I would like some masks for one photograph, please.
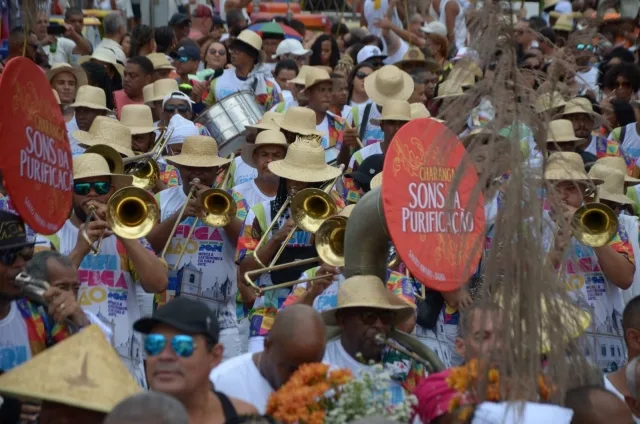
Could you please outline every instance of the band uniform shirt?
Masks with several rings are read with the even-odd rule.
[[[345,120],[329,112],[327,112],[322,122],[316,126],[316,130],[323,134],[321,143],[323,148],[325,151],[325,161],[328,163],[336,159],[340,151],[342,145],[345,126]]]
[[[254,91],[250,85],[252,78],[247,78],[243,79],[238,77],[235,69],[225,69],[221,76],[212,80],[210,86],[209,96],[206,98],[205,103],[211,105],[218,103],[219,101],[240,91]],[[267,111],[281,100],[280,88],[273,77],[265,77],[266,93],[256,93],[256,101]]]
[[[246,164],[243,160],[241,156],[237,156],[231,164],[229,171],[230,175],[229,177],[229,181],[232,182],[232,186],[237,186],[244,183],[254,179],[257,177],[257,169],[250,166]]]
[[[368,120],[365,127],[364,136],[361,140],[364,146],[367,146],[374,143],[382,141],[384,138],[384,134],[380,126],[373,124],[371,120],[380,118],[381,114],[375,103],[371,102],[369,103],[356,105],[352,107],[348,114],[344,118],[346,123],[353,128],[360,134],[360,127],[363,123],[365,110],[368,104],[371,104]]]
[[[192,238],[188,243],[178,271],[171,271],[168,291],[173,292],[178,295],[197,299],[207,304],[217,315],[221,330],[237,327],[236,311],[237,269],[234,260],[236,246],[230,241],[224,229],[210,226],[198,219]],[[182,186],[177,186],[162,191],[155,195],[161,210],[159,220],[164,221],[184,206],[187,198]],[[171,241],[165,258],[170,266],[175,265],[187,237],[195,221],[195,217],[188,217],[179,224]],[[237,205],[236,218],[243,221],[247,215],[246,201],[236,192],[232,190],[231,194]],[[164,301],[171,300],[167,297]]]
[[[249,209],[259,203],[266,202],[270,201],[275,199],[275,195],[273,196],[268,196],[261,192],[255,182],[255,178],[244,183],[238,185],[234,187],[234,191],[238,192],[245,200]]]

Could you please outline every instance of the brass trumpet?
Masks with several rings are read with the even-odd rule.
[[[600,247],[606,245],[616,235],[618,228],[618,219],[613,210],[605,204],[596,202],[586,204],[580,207],[574,214],[572,218],[572,229],[574,237],[583,244],[592,247]]]

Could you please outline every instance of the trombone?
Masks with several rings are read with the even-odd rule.
[[[618,230],[618,219],[613,210],[608,206],[599,202],[599,197],[598,186],[596,190],[594,202],[583,205],[577,209],[572,218],[572,232],[574,237],[583,244],[592,247],[600,247],[606,245],[616,234]]]
[[[164,130],[158,139],[152,151],[135,156],[135,157],[123,159],[123,163],[127,169],[127,174],[133,175],[133,186],[148,190],[155,186],[160,176],[160,170],[157,162],[161,155],[174,131],[173,127]]]

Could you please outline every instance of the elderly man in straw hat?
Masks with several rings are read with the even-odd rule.
[[[16,397],[27,402],[42,402],[41,409],[36,421],[42,424],[65,423],[101,424],[109,412],[123,399],[143,391],[120,361],[116,353],[106,340],[97,326],[90,326],[7,373],[0,376],[0,394]]]
[[[271,233],[266,235],[266,241],[257,252],[254,250],[265,231],[287,198],[308,187],[319,187],[325,182],[332,180],[340,175],[340,170],[325,164],[324,151],[317,140],[318,135],[299,139],[289,146],[285,158],[268,164],[269,170],[280,179],[275,199],[256,204],[247,215],[237,248],[237,259],[241,276],[250,271],[262,268],[262,264],[269,264],[295,225],[289,208],[280,216]],[[270,330],[273,318],[292,289],[289,288],[275,290],[267,296],[261,296],[256,299],[255,292],[248,290],[243,300],[246,305],[254,305],[251,314],[251,330],[249,344],[249,351],[254,352],[261,350],[264,338]],[[310,233],[298,229],[288,242],[278,263],[286,263],[296,259],[312,258],[318,255]],[[298,278],[305,268],[298,266],[284,270],[261,275],[256,285],[264,287]],[[343,201],[337,201],[339,209],[344,206]]]
[[[238,92],[248,90],[253,92],[258,103],[268,110],[281,100],[281,89],[273,78],[269,69],[263,62],[262,47],[262,39],[258,34],[250,30],[243,30],[232,42],[230,46],[232,68],[224,70],[221,76],[212,80],[209,95],[205,101],[209,105],[215,104],[222,99]]]
[[[137,290],[155,293],[165,291],[168,281],[168,273],[165,265],[153,252],[146,239],[126,239],[114,235],[109,222],[110,214],[107,210],[107,204],[117,189],[131,185],[132,176],[112,174],[106,160],[98,154],[86,153],[73,158],[74,180],[71,216],[57,233],[49,238],[54,248],[71,259],[78,270],[80,283],[79,302],[83,308],[111,324],[113,333],[113,344],[125,365],[142,386],[146,386],[142,364],[141,339],[131,332],[132,323],[141,315],[137,297]],[[103,239],[98,253],[92,252],[97,241]]]
[[[88,84],[87,76],[84,70],[80,67],[74,67],[66,63],[60,63],[55,65],[47,71],[46,75],[53,89],[58,93],[63,110],[74,102],[78,88]],[[72,110],[65,111],[65,122],[71,120],[73,115]]]
[[[74,109],[74,118],[67,125],[67,132],[71,145],[72,155],[77,155],[83,153],[85,149],[81,147],[73,135],[77,131],[88,131],[96,117],[101,116],[106,116],[109,112],[106,101],[106,96],[104,90],[98,87],[84,85],[79,88],[74,102],[69,106]]]
[[[185,139],[179,155],[167,156],[166,160],[177,167],[183,183],[156,194],[160,208],[160,222],[147,237],[157,253],[163,252],[166,246],[165,260],[176,273],[172,275],[172,285],[174,276],[183,278],[175,282],[177,293],[181,285],[183,293],[188,286],[202,294],[197,296],[217,312],[221,327],[220,339],[225,348],[225,358],[230,358],[240,353],[240,344],[236,314],[237,272],[234,260],[235,249],[244,218],[247,214],[246,202],[236,191],[231,192],[236,209],[235,214],[224,227],[212,227],[200,218],[206,213],[199,204],[196,199],[199,194],[213,186],[220,168],[228,164],[230,160],[218,156],[217,143],[213,138],[201,136],[190,136]],[[176,222],[192,188],[196,190],[196,195],[189,200],[181,221]],[[186,240],[194,224],[196,228],[190,240]],[[175,225],[177,230],[172,234]]]
[[[623,307],[621,291],[629,288],[633,282],[635,270],[635,259],[633,250],[623,226],[618,226],[617,234],[605,246],[591,247],[583,244],[566,231],[558,231],[553,238],[553,245],[549,254],[553,264],[566,270],[566,289],[574,300],[586,310],[592,309],[595,329],[599,336],[605,335],[614,344],[624,351],[621,317]],[[601,184],[604,180],[586,175],[580,155],[574,152],[555,152],[550,155],[544,177],[550,184],[550,195],[557,199],[558,210],[551,210],[550,215],[555,222],[571,219],[576,210],[582,205],[585,197],[593,190],[593,186]],[[618,367],[622,365],[623,357],[604,358],[597,349],[591,356],[602,369],[609,370],[610,360],[616,361]],[[618,172],[617,185],[623,185],[624,174]],[[603,193],[611,199],[611,189],[604,188]],[[589,346],[593,346],[592,334],[588,331]],[[616,184],[612,179],[609,184]],[[621,197],[614,196],[619,201]]]

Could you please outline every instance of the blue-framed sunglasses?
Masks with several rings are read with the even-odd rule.
[[[579,44],[576,46],[576,50],[581,51],[593,51],[594,48],[593,45],[589,44]]]
[[[171,346],[173,350],[179,357],[186,358],[190,357],[193,353],[195,348],[195,343],[193,337],[188,335],[175,335],[171,340]],[[164,349],[168,340],[163,334],[148,334],[145,339],[144,346],[145,352],[150,356],[155,356],[161,353]]]
[[[111,183],[107,181],[98,181],[96,182],[74,182],[74,192],[78,195],[88,195],[92,187],[97,195],[103,195],[109,193],[111,187]]]

